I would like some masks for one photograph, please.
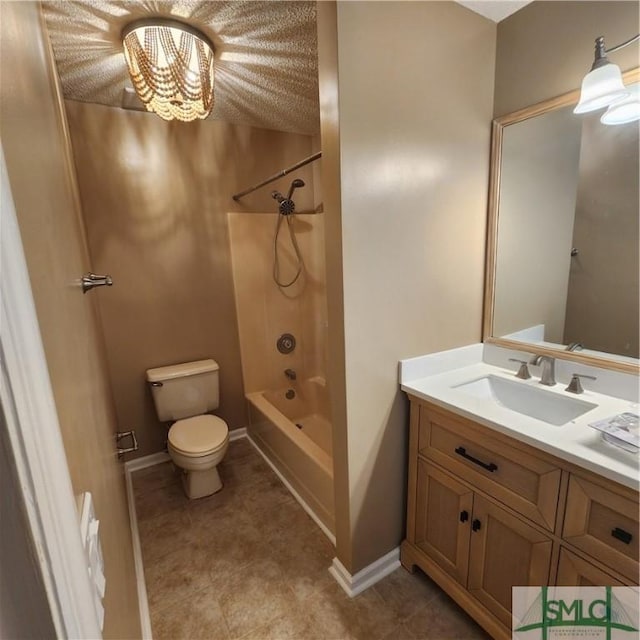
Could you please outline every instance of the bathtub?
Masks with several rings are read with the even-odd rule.
[[[279,390],[248,393],[249,418],[248,435],[264,456],[284,478],[323,529],[328,530],[330,539],[335,534],[331,427],[327,389],[322,378],[311,379],[292,382],[291,386]],[[291,390],[295,392],[294,398],[287,398],[287,391]]]

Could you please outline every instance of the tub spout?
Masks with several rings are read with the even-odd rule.
[[[297,379],[297,375],[295,371],[295,370],[289,368],[284,371],[285,376],[290,380],[294,381]]]

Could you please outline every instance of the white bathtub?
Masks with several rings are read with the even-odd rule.
[[[249,423],[248,432],[251,439],[299,495],[331,534],[335,533],[334,518],[333,471],[331,429],[328,396],[324,381],[320,377],[302,381],[293,381],[290,387],[274,391],[253,392],[246,395],[249,405]],[[289,399],[286,395],[288,390],[294,390],[295,396]]]

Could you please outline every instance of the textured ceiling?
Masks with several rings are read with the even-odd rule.
[[[131,87],[122,50],[120,35],[123,27],[133,20],[155,16],[173,17],[188,23],[200,30],[213,42],[215,49],[214,109],[210,117],[230,122],[299,133],[316,134],[319,130],[316,18],[315,1],[279,1],[145,0],[131,1],[85,0],[58,0],[43,2],[44,13],[65,98],[121,107],[124,87]]]

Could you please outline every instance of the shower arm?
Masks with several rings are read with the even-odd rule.
[[[318,159],[322,156],[322,152],[318,152],[289,167],[253,186],[232,196],[233,200],[237,201],[244,196],[278,179],[283,177],[292,172]]]

